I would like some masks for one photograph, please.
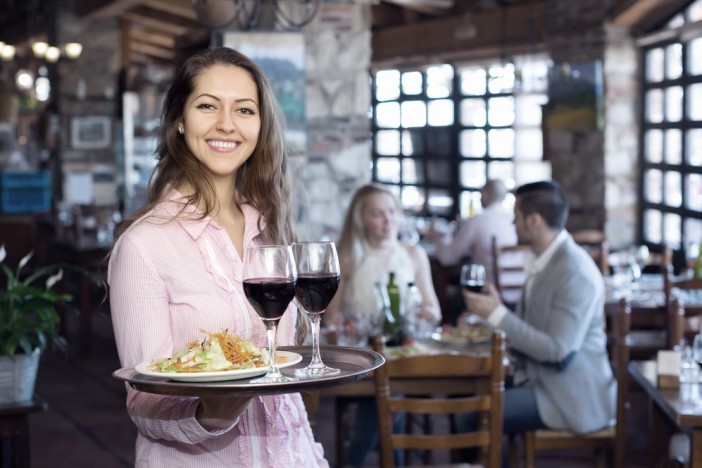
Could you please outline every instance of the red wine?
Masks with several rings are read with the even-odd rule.
[[[259,315],[265,320],[271,320],[280,319],[291,301],[295,295],[295,281],[282,277],[280,278],[252,278],[243,281],[243,289],[249,301]]]
[[[481,293],[483,288],[484,284],[483,282],[475,281],[469,281],[463,284],[464,288],[468,290],[469,291],[476,293]]]
[[[339,275],[334,273],[326,273],[307,273],[298,275],[296,290],[296,297],[306,311],[318,313],[324,311],[336,293],[340,279]]]

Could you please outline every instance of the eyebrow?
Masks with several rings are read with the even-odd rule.
[[[212,95],[208,93],[203,93],[193,98],[193,101],[204,97],[208,97],[214,99],[218,101],[223,101],[218,96]],[[255,105],[258,106],[258,105],[255,99],[249,98],[241,98],[243,99],[238,99],[233,102],[239,103],[244,102],[250,102]]]

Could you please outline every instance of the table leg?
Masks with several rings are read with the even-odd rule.
[[[690,457],[691,455],[690,466],[693,468],[702,468],[702,428],[698,428],[692,431],[692,437],[691,446]]]
[[[90,279],[86,276],[82,274],[81,283],[81,294],[80,317],[80,332],[81,352],[84,356],[90,354],[92,330],[92,318],[90,290],[91,288]]]
[[[671,435],[676,432],[676,427],[659,407],[659,406],[649,399],[649,409],[650,419],[649,426],[650,430],[649,441],[649,466],[652,468],[662,468],[667,466],[668,450],[668,445]]]
[[[14,450],[15,466],[19,468],[25,467],[30,468],[30,452],[28,418],[26,414],[16,417],[17,430],[15,438]]]

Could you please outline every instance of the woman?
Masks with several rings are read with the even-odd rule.
[[[438,322],[441,318],[438,300],[433,285],[429,260],[425,250],[417,245],[403,245],[398,240],[398,231],[401,214],[401,207],[395,196],[387,188],[377,185],[365,185],[356,192],[347,212],[338,248],[341,270],[340,288],[325,314],[327,322],[337,324],[345,319],[354,319],[360,315],[369,321],[377,313],[373,290],[376,281],[386,286],[390,272],[394,272],[400,291],[400,297],[406,297],[408,283],[415,282],[422,296],[421,308],[418,312],[419,316],[429,321]]]
[[[264,324],[246,299],[242,286],[242,254],[249,245],[289,243],[293,237],[288,201],[290,190],[282,133],[272,91],[260,69],[246,57],[231,49],[219,48],[200,52],[188,59],[178,71],[165,97],[157,152],[158,162],[149,184],[149,204],[119,226],[109,265],[110,302],[117,346],[122,366],[131,366],[157,358],[169,357],[177,350],[202,336],[201,330],[216,331],[226,329],[262,347],[266,345]],[[128,388],[127,409],[139,430],[136,449],[136,466],[277,466],[328,466],[319,444],[315,443],[300,395],[294,394],[248,398],[207,398],[168,396],[144,393]],[[292,344],[297,320],[291,305],[280,322],[279,344]]]
[[[438,300],[433,286],[428,256],[421,247],[414,245],[403,245],[398,240],[398,229],[401,213],[401,207],[396,197],[387,189],[378,185],[365,185],[355,193],[346,216],[338,249],[341,271],[340,288],[325,314],[329,324],[340,324],[344,319],[355,320],[363,316],[362,322],[370,323],[377,312],[373,289],[376,281],[386,286],[390,272],[394,272],[400,291],[400,298],[406,297],[408,282],[415,282],[423,298],[417,315],[436,324],[441,318]],[[375,402],[373,398],[359,400],[353,433],[345,463],[351,466],[363,466],[367,455],[378,442]],[[396,421],[396,430],[400,429],[402,421]]]

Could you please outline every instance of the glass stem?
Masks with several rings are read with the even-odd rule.
[[[309,365],[307,366],[310,368],[321,368],[325,367],[321,359],[319,338],[320,332],[321,313],[308,313],[311,322],[312,330],[312,357]]]
[[[266,330],[268,342],[269,358],[269,370],[266,375],[268,377],[281,377],[282,375],[279,370],[276,358],[276,336],[279,319],[277,320],[266,320],[265,323],[267,330]]]

